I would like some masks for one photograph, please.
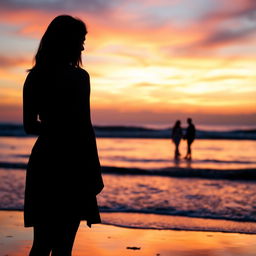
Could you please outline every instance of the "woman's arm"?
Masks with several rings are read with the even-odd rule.
[[[35,135],[39,135],[40,133],[40,122],[38,119],[38,113],[37,102],[38,100],[36,96],[37,96],[34,89],[33,89],[35,81],[33,78],[31,73],[29,73],[25,81],[23,89],[23,123],[24,129],[27,134]]]
[[[94,176],[94,183],[92,179],[92,181],[93,187],[96,195],[100,193],[103,189],[104,188],[104,184],[101,173],[101,167],[99,159],[97,146],[95,133],[92,124],[91,120],[90,101],[90,78],[89,74],[85,71],[81,71],[83,72],[84,80],[84,85],[86,86],[83,86],[85,98],[88,99],[84,101],[87,105],[83,106],[85,111],[85,118],[87,125],[86,124],[87,130],[87,135],[89,139],[89,140],[92,162],[94,162],[93,174]]]

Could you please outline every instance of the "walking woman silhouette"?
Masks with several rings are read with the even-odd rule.
[[[81,67],[81,53],[84,49],[84,43],[87,32],[86,25],[79,19],[66,15],[60,15],[53,19],[43,36],[36,54],[34,66],[30,69],[24,84],[23,93],[23,120],[26,133],[38,136],[33,148],[28,162],[26,180],[24,210],[24,227],[34,227],[34,241],[29,256],[50,256],[71,256],[73,244],[81,220],[86,220],[88,225],[101,222],[97,203],[96,196],[103,188],[103,183],[95,136],[90,117],[90,81],[89,74]]]
[[[175,145],[175,156],[174,154],[175,159],[178,159],[180,157],[180,153],[179,148],[180,142],[183,136],[181,124],[181,121],[179,120],[178,119],[175,123],[175,124],[172,129],[172,138],[173,142]]]

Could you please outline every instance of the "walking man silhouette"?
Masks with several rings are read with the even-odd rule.
[[[192,123],[192,119],[190,118],[187,119],[188,126],[186,130],[185,138],[183,139],[187,140],[187,153],[185,157],[185,159],[191,160],[192,156],[192,153],[191,146],[195,138],[196,133],[196,129],[194,124]]]

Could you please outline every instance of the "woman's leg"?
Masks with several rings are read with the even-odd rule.
[[[79,227],[80,221],[76,221],[72,223],[62,223],[56,226],[55,226],[53,242],[52,256],[71,256],[72,254],[72,250],[76,234]]]
[[[51,251],[53,256],[72,256],[72,251],[73,245],[77,231],[79,227],[80,221],[76,221],[71,223],[63,223],[48,225],[39,225],[34,227],[34,239],[32,247],[29,256],[49,256]]]
[[[175,143],[175,158],[178,158],[180,156],[179,147],[179,143]]]
[[[179,157],[181,155],[179,150],[180,140],[179,140],[177,144],[177,153]]]
[[[51,251],[52,246],[51,237],[51,230],[47,227],[43,225],[39,225],[34,227],[34,238],[33,243],[29,256],[49,256]]]

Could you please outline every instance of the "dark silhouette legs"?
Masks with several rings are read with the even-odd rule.
[[[175,143],[175,159],[179,158],[180,154],[179,149],[179,143]]]
[[[192,158],[191,145],[193,142],[194,141],[187,140],[187,155],[186,153],[185,159],[191,160],[190,159]]]
[[[72,256],[72,249],[75,238],[80,222],[81,221],[77,221],[72,223],[61,223],[50,225],[51,224],[43,225],[39,225],[34,227],[34,238],[33,245],[30,252],[29,256],[49,256],[51,251],[51,256]]]

